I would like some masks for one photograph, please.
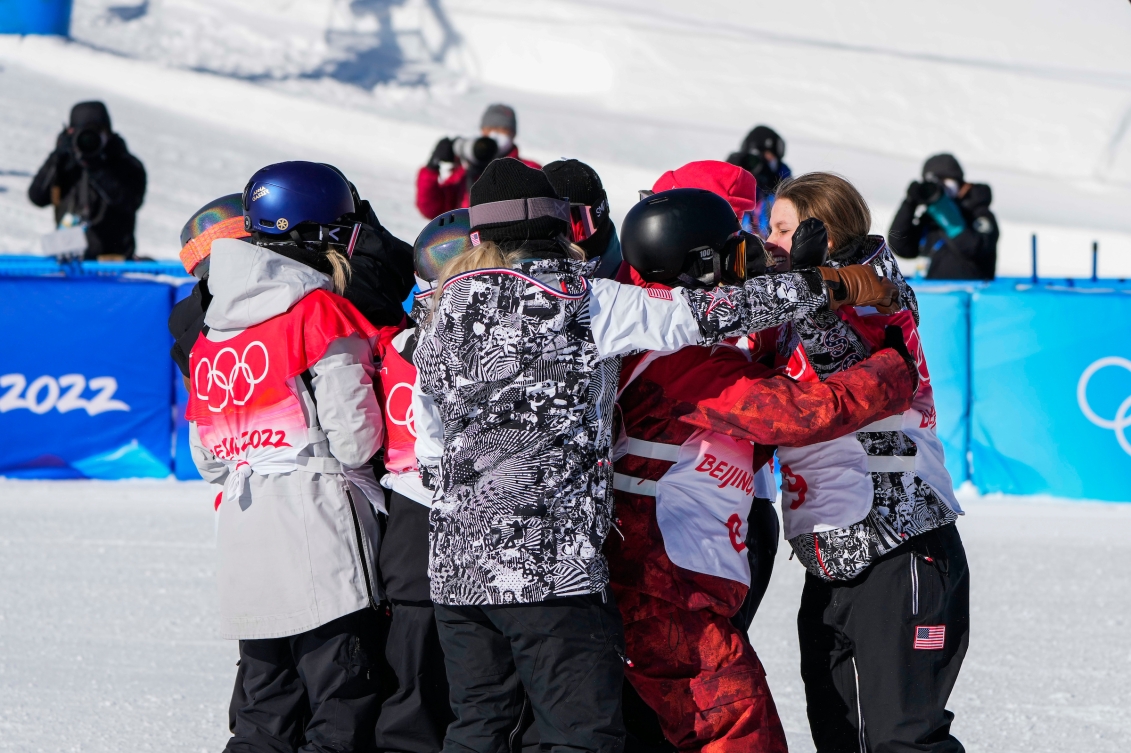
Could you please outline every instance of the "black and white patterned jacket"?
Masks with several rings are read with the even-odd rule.
[[[674,351],[686,345],[717,341],[731,334],[764,329],[823,308],[827,297],[819,275],[813,271],[756,278],[743,286],[705,290],[649,290],[602,279],[587,280],[588,265],[571,260],[551,259],[523,262],[510,269],[477,270],[448,280],[431,322],[422,329],[414,360],[420,376],[414,399],[418,458],[427,480],[438,474],[438,494],[431,510],[430,578],[432,600],[447,605],[530,603],[557,597],[600,592],[609,582],[602,548],[612,515],[612,464],[610,460],[614,404],[622,354],[640,350]]]
[[[801,563],[813,574],[825,579],[848,580],[858,576],[876,559],[911,537],[954,522],[958,516],[931,486],[914,473],[873,472],[874,497],[871,510],[864,519],[847,527],[797,536],[789,542]],[[783,345],[790,353],[797,342],[802,343],[815,372],[821,380],[863,361],[871,353],[860,337],[834,312],[821,311],[798,319],[783,329]],[[916,297],[900,271],[895,259],[882,236],[870,236],[861,243],[838,251],[830,260],[830,266],[840,267],[852,264],[868,264],[899,287],[901,308],[911,309],[917,324],[919,318]],[[917,451],[915,443],[901,431],[859,432],[857,438],[870,456],[913,456]]]

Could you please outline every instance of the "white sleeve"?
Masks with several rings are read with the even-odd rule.
[[[412,403],[413,427],[416,432],[415,451],[419,466],[423,469],[427,468],[431,473],[437,473],[440,464],[444,446],[444,430],[442,421],[432,396],[422,392],[420,385],[420,378],[418,373],[413,386]]]
[[[311,367],[319,425],[327,437],[331,453],[347,468],[357,468],[368,462],[381,448],[384,437],[384,426],[382,414],[373,386],[372,350],[369,341],[356,335],[333,341],[320,360]]]
[[[639,350],[666,352],[678,350],[683,347],[703,343],[700,327],[685,297],[678,292],[661,297],[656,294],[667,291],[653,290],[651,296],[648,289],[619,283],[606,279],[589,279],[590,292],[590,325],[594,342],[601,357],[611,357]]]

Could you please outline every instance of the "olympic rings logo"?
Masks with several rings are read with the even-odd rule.
[[[210,411],[219,412],[228,405],[229,401],[238,406],[245,405],[252,396],[255,386],[266,378],[269,366],[268,350],[261,341],[253,341],[244,348],[243,353],[239,354],[231,347],[224,348],[217,353],[213,363],[207,358],[202,358],[195,367],[193,381],[197,398],[206,402]],[[248,354],[254,348],[261,350],[263,360],[261,373],[256,376],[251,365],[248,364]],[[224,393],[223,403],[215,407],[210,404],[210,395],[215,387]],[[205,374],[207,381],[202,394],[200,377],[202,368],[206,370]],[[229,353],[232,360],[231,366],[225,371],[226,364],[222,364],[222,359]]]
[[[1109,366],[1119,367],[1131,373],[1131,360],[1116,356],[1107,356],[1094,362],[1082,373],[1077,386],[1077,399],[1080,409],[1089,421],[1100,428],[1113,430],[1120,447],[1131,456],[1131,442],[1126,431],[1131,425],[1131,396],[1127,397],[1118,408],[1113,419],[1103,419],[1093,411],[1087,399],[1087,386],[1092,376],[1097,372]]]
[[[388,421],[392,424],[405,427],[413,438],[417,436],[414,426],[414,414],[411,401],[412,385],[404,382],[399,382],[392,387],[386,398]],[[392,415],[393,397],[400,388],[408,389],[409,393],[409,401],[403,419],[398,419]]]

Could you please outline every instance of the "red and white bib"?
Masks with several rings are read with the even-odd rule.
[[[234,471],[246,465],[257,474],[282,473],[296,470],[298,453],[309,443],[308,428],[292,380],[320,360],[332,341],[355,334],[373,338],[378,332],[348,300],[327,291],[317,290],[304,297],[288,311],[252,327],[227,341],[211,342],[202,332],[190,352],[190,386],[186,418],[197,424],[202,444]]]
[[[413,420],[412,405],[413,386],[417,375],[417,369],[403,354],[408,342],[415,334],[415,330],[402,330],[388,344],[380,348],[381,364],[379,384],[379,392],[384,413],[386,432],[386,450],[385,465],[389,471],[398,473],[416,469],[418,465],[415,453],[416,433]]]
[[[755,486],[752,443],[708,430],[697,430],[681,446],[623,437],[614,449],[614,459],[628,455],[675,462],[657,482],[619,474],[614,474],[614,488],[623,492],[655,496],[657,521],[668,557],[676,565],[687,570],[733,580],[749,586],[750,571],[745,542],[751,504]]]

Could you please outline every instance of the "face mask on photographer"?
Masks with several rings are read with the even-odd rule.
[[[500,130],[485,131],[485,135],[493,139],[497,145],[497,154],[500,156],[507,156],[513,147],[514,142],[513,134]]]

